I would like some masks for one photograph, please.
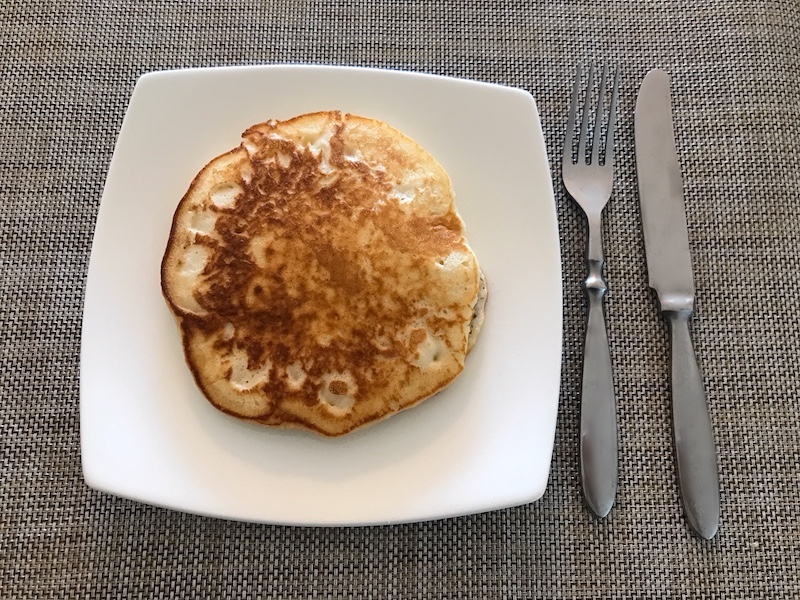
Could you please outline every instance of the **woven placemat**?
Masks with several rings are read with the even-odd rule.
[[[233,1],[189,2],[0,2],[0,321],[2,362],[0,384],[0,598],[514,598],[567,597],[624,598],[798,598],[800,436],[794,417],[800,389],[795,356],[800,336],[795,270],[800,258],[800,221],[793,210],[800,195],[800,86],[798,82],[800,6],[792,1],[503,2]],[[537,99],[551,156],[562,243],[565,329],[560,407],[550,483],[542,500],[519,508],[429,523],[363,528],[308,529],[229,522],[173,512],[94,492],[82,480],[79,452],[79,363],[82,303],[92,235],[105,175],[132,88],[138,76],[155,69],[278,62],[325,63],[399,68],[518,86]],[[722,503],[721,530],[711,543],[693,537],[682,515],[672,454],[666,329],[648,289],[636,191],[632,125],[635,94],[646,71],[656,65],[670,71],[697,288],[697,312],[693,328],[719,450]],[[596,521],[583,506],[577,473],[578,407],[585,305],[582,293],[584,222],[560,184],[560,150],[575,62],[592,59],[613,61],[622,70],[616,187],[605,216],[609,325],[619,405],[620,475],[618,501],[608,520]]]

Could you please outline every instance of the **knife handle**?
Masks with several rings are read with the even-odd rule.
[[[610,511],[614,503],[617,485],[617,432],[616,409],[611,360],[603,306],[603,300],[607,288],[602,278],[602,260],[588,260],[589,274],[584,284],[589,306],[585,341],[581,403],[580,459],[582,483],[585,498],[591,510],[599,517],[605,517]]]
[[[719,481],[714,439],[704,391],[702,377],[698,366],[689,331],[690,310],[668,312],[670,328],[671,348],[671,369],[673,422],[678,475],[684,507],[689,524],[696,533],[706,539],[710,539],[717,533],[720,512]]]

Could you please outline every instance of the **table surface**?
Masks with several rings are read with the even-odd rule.
[[[795,423],[800,379],[797,374],[800,221],[793,211],[800,193],[800,3],[787,0],[627,1],[340,1],[87,2],[0,2],[0,259],[1,392],[0,421],[0,598],[110,597],[437,598],[597,597],[798,598],[800,435]],[[363,528],[297,528],[223,521],[147,506],[94,491],[83,483],[80,460],[79,383],[82,307],[93,232],[108,165],[133,86],[140,74],[159,69],[287,62],[384,67],[459,77],[519,87],[532,93],[540,110],[554,181],[563,259],[564,333],[561,393],[550,482],[542,500],[517,508],[434,522]],[[669,399],[667,331],[647,282],[633,149],[634,96],[645,73],[655,66],[670,71],[697,291],[693,334],[705,382],[719,457],[722,508],[720,532],[710,543],[692,536],[682,513],[674,463]],[[582,501],[577,460],[581,352],[586,308],[583,294],[585,223],[560,183],[560,151],[575,63],[609,60],[622,70],[615,189],[604,220],[608,283],[607,312],[618,399],[620,475],[616,507],[605,521],[592,517]]]

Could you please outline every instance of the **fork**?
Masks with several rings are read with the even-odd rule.
[[[588,222],[588,240],[586,255],[588,275],[583,284],[588,301],[588,314],[585,339],[580,417],[580,468],[584,497],[591,510],[601,518],[609,513],[614,503],[618,479],[617,468],[617,432],[616,411],[611,359],[605,321],[603,302],[607,287],[603,279],[602,211],[610,198],[613,184],[613,143],[618,96],[618,70],[614,74],[602,162],[601,157],[603,108],[609,69],[607,65],[602,68],[594,124],[590,131],[591,100],[594,87],[595,66],[590,66],[578,142],[577,161],[573,160],[574,151],[573,144],[578,115],[578,102],[580,94],[581,68],[578,64],[571,101],[563,155],[562,176],[566,190],[582,209]]]

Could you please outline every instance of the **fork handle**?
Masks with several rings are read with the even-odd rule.
[[[686,516],[693,530],[704,539],[711,539],[717,532],[720,512],[719,481],[714,440],[701,374],[691,340],[689,326],[690,310],[666,312],[670,325],[671,349],[671,374],[674,436],[679,479]]]
[[[589,274],[584,284],[589,306],[585,341],[581,401],[580,459],[582,483],[585,498],[591,510],[599,517],[605,517],[610,511],[614,503],[618,479],[617,458],[617,432],[616,409],[611,360],[603,306],[603,299],[607,289],[602,277],[603,261],[590,259],[588,263]]]

